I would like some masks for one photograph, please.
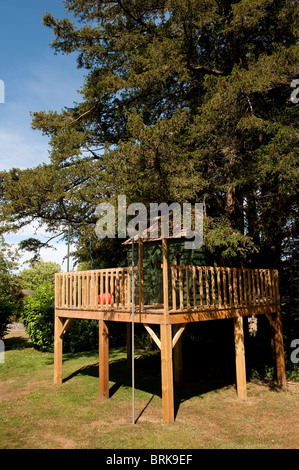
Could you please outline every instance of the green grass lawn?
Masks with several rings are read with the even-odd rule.
[[[176,419],[172,425],[162,423],[162,411],[160,365],[159,354],[140,355],[136,361],[135,415],[137,419],[136,425],[132,426],[131,375],[126,366],[125,349],[111,349],[110,354],[110,399],[104,402],[98,401],[98,357],[96,352],[90,353],[65,354],[63,358],[63,383],[59,386],[53,384],[53,354],[39,352],[32,348],[25,334],[18,332],[19,337],[10,336],[5,339],[5,363],[0,365],[0,448],[5,449],[221,449],[250,449],[299,448],[299,384],[289,384],[285,392],[278,391],[272,383],[248,382],[248,401],[242,402],[238,401],[233,380],[216,376],[196,377],[197,373],[189,374],[185,383],[175,386]]]

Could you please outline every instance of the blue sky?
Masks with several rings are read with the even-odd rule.
[[[44,12],[49,12],[59,19],[66,16],[63,0],[11,0],[7,2],[2,0],[0,7],[0,79],[5,83],[5,103],[0,103],[0,166],[2,170],[8,170],[14,167],[19,168],[31,168],[43,162],[48,162],[48,139],[39,132],[31,129],[31,119],[30,112],[45,110],[55,110],[59,111],[65,106],[70,106],[75,101],[80,101],[80,96],[77,92],[83,84],[84,71],[76,69],[76,57],[72,55],[55,55],[49,44],[53,41],[54,36],[51,30],[43,25],[42,20]],[[41,254],[45,261],[53,260],[62,265],[62,259],[66,252],[65,244],[58,243],[56,251],[50,250],[43,250]],[[30,226],[21,233],[7,236],[6,241],[14,245],[23,239],[34,235],[34,226]],[[38,233],[38,237],[42,239],[47,234],[43,230]],[[23,253],[22,262],[29,259],[30,255]]]

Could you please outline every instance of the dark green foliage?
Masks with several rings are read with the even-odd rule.
[[[54,285],[55,273],[61,272],[61,267],[58,263],[50,262],[45,262],[40,260],[32,264],[30,268],[23,270],[20,274],[23,289],[30,290],[34,290],[42,284],[46,283]]]
[[[24,307],[22,319],[32,342],[40,351],[48,351],[53,350],[54,326],[54,285],[51,283],[45,283],[35,288],[35,290],[33,294],[25,298],[24,303]]]

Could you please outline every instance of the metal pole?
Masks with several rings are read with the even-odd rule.
[[[135,379],[134,358],[134,235],[132,238],[132,355],[132,407],[132,424],[135,425]]]

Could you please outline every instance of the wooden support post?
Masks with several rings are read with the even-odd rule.
[[[174,381],[178,383],[182,381],[183,375],[183,371],[182,350],[182,338],[180,335],[180,337],[177,341],[174,347],[173,356],[174,354]],[[173,337],[180,330],[181,326],[180,324],[176,325],[173,325]]]
[[[108,327],[108,323],[103,320],[99,320],[99,394],[100,400],[104,400],[109,398],[109,342]]]
[[[237,394],[239,399],[245,400],[247,399],[246,380],[246,372],[245,355],[244,338],[243,321],[243,317],[235,317],[234,320],[234,328],[235,350],[236,372],[236,378]]]
[[[167,248],[167,239],[163,238],[162,241],[163,269],[163,292],[164,314],[163,325],[162,323],[160,329],[161,351],[161,366],[162,388],[162,397],[163,421],[167,423],[174,423],[174,404],[173,381],[172,337],[172,326],[169,320],[168,282],[168,271]]]
[[[273,317],[275,324],[275,346],[276,364],[276,368],[277,382],[279,387],[284,388],[286,387],[285,360],[284,357],[284,352],[283,337],[282,330],[281,315],[278,311]]]
[[[144,286],[143,265],[143,240],[140,236],[139,238],[138,251],[138,260],[139,280],[139,300],[140,314],[143,310],[144,306]]]
[[[62,358],[63,342],[62,338],[63,324],[63,320],[55,314],[54,333],[54,384],[61,384],[62,382]]]
[[[162,388],[162,397],[163,419],[165,423],[174,423],[174,405],[173,382],[173,372],[172,349],[172,328],[171,324],[162,324],[160,328],[161,332],[160,336],[161,340],[161,366]]]
[[[132,332],[131,323],[127,322],[126,324],[127,334],[127,368],[130,369],[132,365]]]

